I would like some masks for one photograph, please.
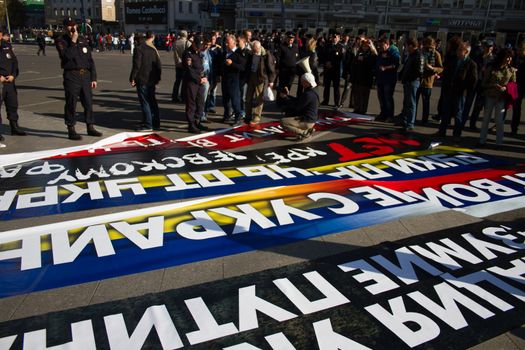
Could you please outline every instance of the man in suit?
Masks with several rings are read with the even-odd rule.
[[[240,74],[245,68],[246,61],[237,47],[235,35],[228,35],[225,39],[225,48],[221,58],[222,91],[223,97],[224,113],[223,122],[231,122],[231,109],[233,108],[234,119],[232,124],[237,125],[241,123],[240,89]]]
[[[151,31],[148,31],[144,42],[136,48],[133,57],[133,65],[130,77],[130,82],[132,87],[136,87],[142,111],[143,117],[142,124],[139,126],[138,131],[146,131],[159,130],[160,126],[160,121],[159,110],[155,95],[156,85],[161,81],[161,63],[159,55],[153,43],[155,36]]]

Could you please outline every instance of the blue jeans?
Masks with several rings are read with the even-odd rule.
[[[216,78],[213,76],[209,78],[209,83],[210,85],[208,91],[208,95],[206,98],[205,108],[205,112],[209,112],[209,110],[214,109],[216,105],[216,97],[217,83]]]
[[[204,100],[205,98],[205,106],[207,102],[207,100],[209,97],[208,93],[209,93],[210,84],[209,81],[208,82],[202,85],[203,95]],[[207,111],[205,108],[200,117],[200,120],[205,120]]]
[[[461,135],[464,125],[468,118],[463,115],[463,112],[465,105],[466,98],[464,93],[460,93],[456,91],[447,91],[445,95],[444,94],[443,107],[442,105],[443,111],[439,131],[443,136],[446,135],[446,131],[449,124],[452,118],[454,118],[454,125],[453,136],[456,137],[462,136]]]
[[[409,82],[403,83],[403,90],[404,94],[403,101],[403,123],[405,127],[414,127],[415,120],[416,116],[416,102],[417,92],[420,85],[420,81],[418,80]]]
[[[246,114],[245,109],[246,99],[247,87],[247,83],[243,82],[241,82],[240,89],[240,108],[242,117],[244,117]]]
[[[419,97],[421,96],[423,108],[422,116],[422,120],[423,122],[427,122],[430,115],[430,100],[432,89],[433,88],[428,88],[420,87],[418,90],[417,94],[416,105],[416,116],[417,114],[417,106],[419,101]]]
[[[395,87],[396,81],[389,82],[377,81],[377,92],[380,105],[381,112],[380,113],[380,117],[384,119],[393,119],[394,115],[394,98],[393,98]]]
[[[480,136],[480,143],[484,144],[487,138],[488,126],[492,115],[494,115],[494,119],[496,123],[497,130],[496,137],[496,144],[500,146],[503,142],[504,130],[504,100],[490,97],[486,97],[485,101],[483,118]]]
[[[136,86],[140,104],[141,106],[143,117],[142,124],[147,128],[159,128],[160,126],[159,108],[156,100],[155,93],[156,86],[154,85],[140,84]]]

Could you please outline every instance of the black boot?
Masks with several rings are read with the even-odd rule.
[[[68,131],[68,138],[72,140],[81,140],[82,138],[76,131],[74,126],[69,126],[67,127]]]
[[[98,131],[94,128],[93,124],[87,124],[87,134],[91,136],[99,137],[103,135],[102,133]]]
[[[12,135],[21,136],[25,136],[26,134],[26,132],[25,132],[19,128],[18,123],[17,121],[11,121],[10,124],[11,129],[11,133]]]

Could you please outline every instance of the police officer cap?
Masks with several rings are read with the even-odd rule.
[[[72,19],[69,17],[68,17],[64,19],[63,24],[65,26],[75,26],[76,24],[76,22]]]
[[[295,36],[292,32],[288,32],[286,35],[287,38],[295,38]]]
[[[484,40],[483,42],[483,46],[486,47],[492,47],[494,44],[492,40]]]

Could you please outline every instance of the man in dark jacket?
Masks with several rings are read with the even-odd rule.
[[[142,122],[137,131],[147,131],[158,130],[160,127],[160,121],[159,110],[155,95],[156,85],[161,81],[161,62],[157,51],[153,44],[155,36],[152,32],[147,31],[145,41],[134,50],[133,59],[133,65],[130,77],[130,82],[132,87],[136,87],[142,111],[143,118]]]
[[[353,58],[351,67],[350,80],[354,94],[354,113],[363,114],[367,114],[370,92],[373,84],[374,70],[378,53],[373,43],[370,39],[363,38],[359,49],[355,57]]]
[[[297,140],[303,140],[310,137],[313,133],[315,124],[318,118],[318,112],[319,98],[315,89],[316,85],[315,78],[312,73],[304,73],[300,80],[300,83],[303,87],[303,92],[299,98],[288,96],[283,97],[286,101],[285,116],[281,121],[282,128],[297,136]]]
[[[477,80],[477,65],[469,56],[471,46],[467,43],[462,43],[457,50],[457,55],[455,59],[450,59],[445,62],[442,85],[442,90],[444,94],[442,118],[437,136],[446,137],[446,131],[451,119],[454,118],[454,129],[453,134],[455,142],[459,142],[463,127],[466,121],[463,117],[463,109],[465,104],[466,94],[470,93],[475,88]]]
[[[222,88],[224,112],[223,122],[230,122],[231,109],[233,108],[234,117],[233,124],[241,124],[240,90],[240,74],[245,68],[246,61],[238,49],[236,43],[236,39],[234,35],[228,35],[225,39],[225,47],[220,59],[220,73],[222,77]]]
[[[400,61],[400,56],[398,51],[394,47],[390,46],[390,41],[384,37],[379,43],[379,54],[376,63],[376,74],[377,92],[381,111],[379,117],[376,118],[376,121],[392,121],[394,116],[394,110],[395,106],[393,97],[397,80],[397,71]]]
[[[346,51],[342,44],[340,44],[340,35],[336,32],[332,37],[332,44],[328,46],[325,53],[322,57],[322,63],[325,67],[323,72],[324,76],[323,82],[324,88],[322,105],[328,105],[330,97],[330,89],[333,85],[334,93],[334,102],[336,107],[338,107],[340,103],[340,82],[342,71],[342,62],[346,55]]]
[[[275,78],[275,60],[273,56],[261,46],[260,42],[256,40],[252,42],[252,52],[248,57],[245,71],[247,79],[246,109],[246,122],[252,124],[256,124],[260,122],[263,108],[263,98],[265,86],[273,89],[273,82]]]
[[[285,40],[279,47],[277,57],[277,61],[279,73],[279,91],[285,91],[285,87],[290,92],[294,79],[295,75],[296,63],[299,59],[299,50],[298,46],[295,42],[295,37],[292,33],[288,33]]]
[[[61,62],[61,66],[64,71],[63,78],[64,78],[65,102],[64,115],[65,121],[68,131],[68,138],[72,140],[80,140],[81,136],[76,132],[75,127],[76,104],[79,98],[84,109],[85,119],[87,126],[87,134],[91,136],[95,136],[99,137],[103,135],[94,128],[94,120],[92,104],[92,89],[96,89],[97,85],[97,77],[95,65],[91,53],[91,49],[87,40],[79,34],[76,23],[72,20],[68,19],[64,22],[65,26],[65,32],[61,37],[56,40],[56,46]]]
[[[205,95],[204,85],[207,83],[207,79],[204,74],[204,70],[203,59],[201,55],[201,49],[204,44],[203,40],[199,35],[193,39],[192,45],[184,52],[182,62],[183,60],[184,73],[183,86],[185,93],[185,97],[186,109],[185,107],[186,118],[188,122],[188,131],[191,133],[198,133],[202,130],[206,131],[208,128],[200,123],[200,118],[204,111]]]
[[[420,79],[422,76],[424,68],[424,58],[420,53],[417,40],[411,38],[407,40],[407,45],[408,55],[403,67],[401,74],[401,80],[403,87],[404,96],[403,100],[402,123],[405,130],[409,131],[413,130],[416,116],[416,110],[417,94],[420,84]]]

